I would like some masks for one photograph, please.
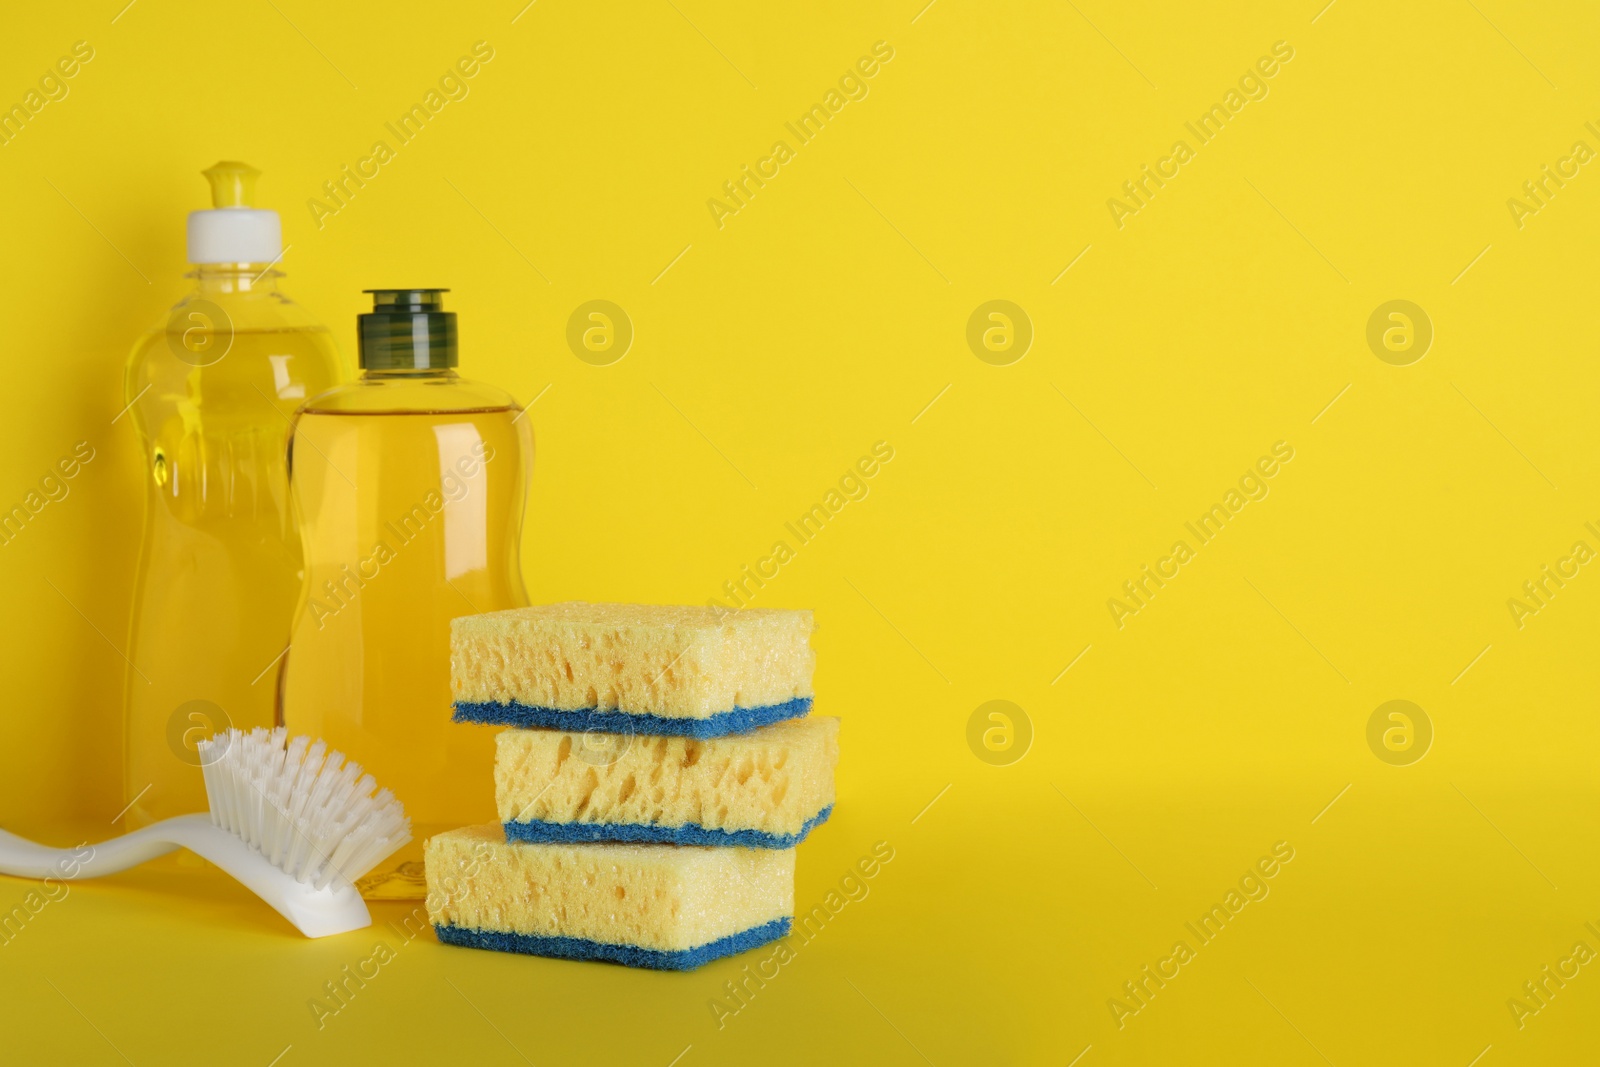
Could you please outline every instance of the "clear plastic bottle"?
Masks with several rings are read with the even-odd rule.
[[[374,290],[374,312],[359,317],[361,378],[306,401],[297,417],[291,447],[291,483],[306,552],[306,580],[296,613],[288,661],[284,714],[290,732],[316,735],[357,760],[405,804],[416,842],[361,881],[368,899],[414,899],[424,896],[419,843],[442,829],[495,819],[493,792],[494,731],[451,723],[449,624],[452,618],[528,604],[517,557],[534,441],[529,421],[509,393],[458,377],[455,315],[442,310],[442,290]]]
[[[276,213],[249,207],[256,171],[240,163],[220,163],[204,173],[212,181],[214,209],[189,216],[189,247],[196,287],[132,351],[126,369],[125,396],[144,451],[147,503],[132,619],[125,701],[125,795],[129,828],[207,807],[194,743],[219,727],[271,726],[278,715],[282,662],[302,573],[299,537],[290,508],[286,448],[293,413],[305,398],[328,389],[342,377],[336,346],[329,331],[278,291],[273,263],[282,252]]]

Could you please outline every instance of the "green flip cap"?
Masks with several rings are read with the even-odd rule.
[[[373,289],[363,291],[373,294],[373,312],[358,315],[359,364],[366,370],[419,370],[452,368],[458,365],[456,315],[442,309],[442,295],[448,289]]]

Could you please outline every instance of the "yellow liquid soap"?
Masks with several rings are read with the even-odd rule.
[[[219,730],[273,725],[280,711],[283,658],[303,573],[299,536],[291,508],[286,453],[293,413],[306,398],[325,391],[344,376],[329,331],[277,290],[275,263],[283,251],[277,213],[251,207],[258,171],[241,162],[220,162],[203,173],[211,184],[213,209],[190,212],[186,238],[196,287],[135,345],[125,369],[125,400],[144,455],[146,510],[131,622],[125,694],[124,782],[127,828],[208,808],[196,743]]]
[[[419,845],[429,835],[464,824],[494,820],[493,767],[495,730],[451,722],[449,623],[453,618],[528,604],[517,559],[533,442],[530,422],[510,395],[490,386],[464,381],[448,366],[382,366],[363,339],[363,378],[308,401],[296,419],[291,455],[291,483],[305,547],[306,580],[295,612],[283,711],[290,733],[318,736],[360,764],[400,799],[412,821],[414,844],[381,865],[359,886],[369,899],[415,899],[424,896]],[[433,304],[415,314],[443,316]]]
[[[147,504],[132,616],[125,698],[125,793],[128,828],[208,808],[195,742],[225,727],[273,726],[277,715],[283,658],[302,575],[301,551],[289,499],[286,450],[293,413],[305,398],[327,389],[341,377],[333,336],[275,291],[276,274],[264,264],[199,269],[197,290],[174,310],[167,324],[142,338],[129,359],[125,390],[144,454]]]

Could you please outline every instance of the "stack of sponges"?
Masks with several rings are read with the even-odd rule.
[[[833,811],[838,719],[812,715],[811,612],[568,603],[517,609],[458,619],[452,623],[452,679],[455,721],[510,726],[498,736],[494,786],[501,824],[459,829],[432,838],[425,847],[429,913],[441,942],[548,956],[601,959],[657,969],[686,969],[785,936],[794,908],[794,846]]]

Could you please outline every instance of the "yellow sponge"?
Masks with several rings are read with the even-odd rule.
[[[839,719],[815,715],[765,726],[748,733],[706,740],[680,737],[624,737],[545,730],[510,729],[498,734],[495,770],[496,801],[507,839],[538,841],[633,841],[777,848],[791,848],[830,813],[834,800],[833,772],[838,756]]]
[[[794,897],[794,851],[637,844],[540,844],[505,841],[497,824],[453,830],[430,838],[425,847],[428,913],[441,942],[539,955],[604,960],[660,969],[687,969],[783,936],[791,927]]]
[[[805,714],[810,709],[815,655],[808,642],[814,626],[810,611],[758,609],[730,612],[711,607],[568,603],[507,610],[453,620],[451,639],[455,720],[558,729],[704,737],[723,736]]]

